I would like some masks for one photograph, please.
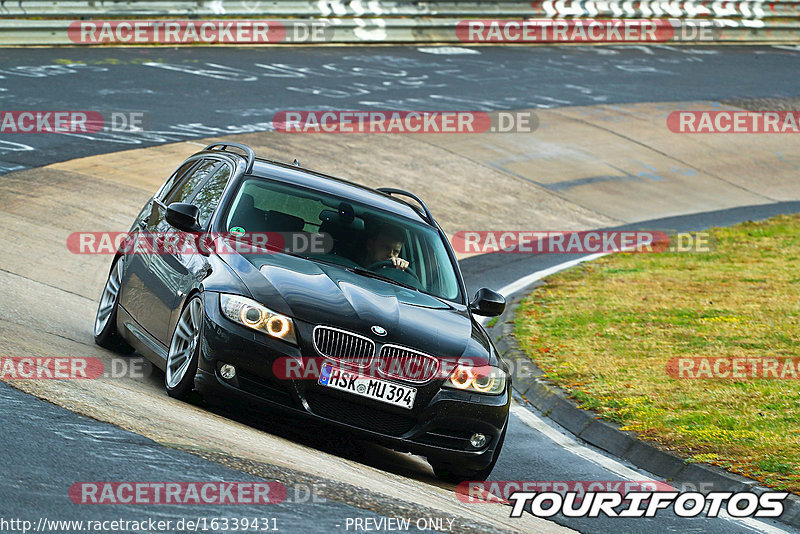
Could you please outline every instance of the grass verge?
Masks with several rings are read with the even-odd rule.
[[[717,249],[709,253],[618,254],[587,263],[548,278],[545,285],[526,298],[517,310],[515,334],[521,346],[544,371],[548,380],[568,391],[582,406],[694,462],[710,463],[758,480],[768,486],[800,494],[800,380],[751,378],[677,379],[669,375],[666,364],[673,358],[797,358],[800,354],[800,215],[792,215],[711,230]]]

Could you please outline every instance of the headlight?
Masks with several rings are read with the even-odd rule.
[[[463,365],[457,365],[443,386],[463,390],[485,394],[498,395],[505,391],[507,378],[505,372],[501,369],[491,366],[483,366],[475,367]]]
[[[273,311],[255,301],[242,296],[221,294],[220,303],[223,314],[230,320],[255,330],[265,333],[270,336],[297,345],[294,323],[291,318]]]

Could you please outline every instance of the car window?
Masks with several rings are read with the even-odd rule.
[[[285,213],[303,219],[303,231],[317,231],[320,225],[319,214],[328,207],[318,200],[306,198],[278,191],[256,186],[255,181],[243,192],[252,194],[255,208],[265,213],[272,212]]]
[[[198,159],[193,159],[182,164],[161,187],[155,196],[156,199],[163,202],[165,197],[171,192],[175,185],[193,167],[198,163]]]
[[[323,254],[301,254],[320,261],[383,269],[378,264],[386,261],[377,261],[366,252],[381,250],[381,245],[376,246],[376,240],[384,242],[386,237],[395,236],[400,246],[400,257],[410,262],[406,272],[397,273],[392,270],[382,270],[378,273],[437,297],[457,301],[461,296],[456,273],[442,238],[436,229],[428,225],[341,197],[260,178],[250,177],[241,182],[223,219],[225,231],[236,230],[249,233],[270,232],[319,232],[330,237],[333,244],[331,251]]]
[[[223,164],[217,167],[191,200],[191,203],[198,207],[200,211],[199,222],[201,227],[205,228],[218,204],[227,183],[231,175],[231,168],[228,164]]]
[[[213,172],[218,166],[223,165],[220,161],[209,159],[203,161],[169,193],[165,202],[167,205],[177,202],[187,202],[190,197],[193,193]]]

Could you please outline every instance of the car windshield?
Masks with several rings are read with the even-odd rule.
[[[455,270],[443,241],[435,228],[379,209],[330,194],[257,177],[246,177],[241,183],[221,222],[224,232],[254,234],[276,232],[284,233],[285,245],[289,252],[321,263],[332,264],[370,278],[380,278],[404,287],[412,288],[445,300],[459,301],[461,296]]]

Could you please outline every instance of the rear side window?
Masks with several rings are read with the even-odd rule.
[[[164,202],[167,205],[177,202],[187,202],[190,197],[199,187],[214,171],[218,166],[223,165],[220,161],[214,160],[203,160],[200,164],[171,191]]]
[[[180,166],[161,187],[155,197],[159,201],[163,202],[165,197],[169,194],[182,177],[198,163],[198,160],[194,159],[187,162]]]
[[[210,220],[212,215],[218,204],[227,183],[231,175],[231,169],[229,165],[223,163],[213,171],[213,173],[197,192],[190,202],[199,208],[200,212],[199,222],[201,227],[205,228]]]

